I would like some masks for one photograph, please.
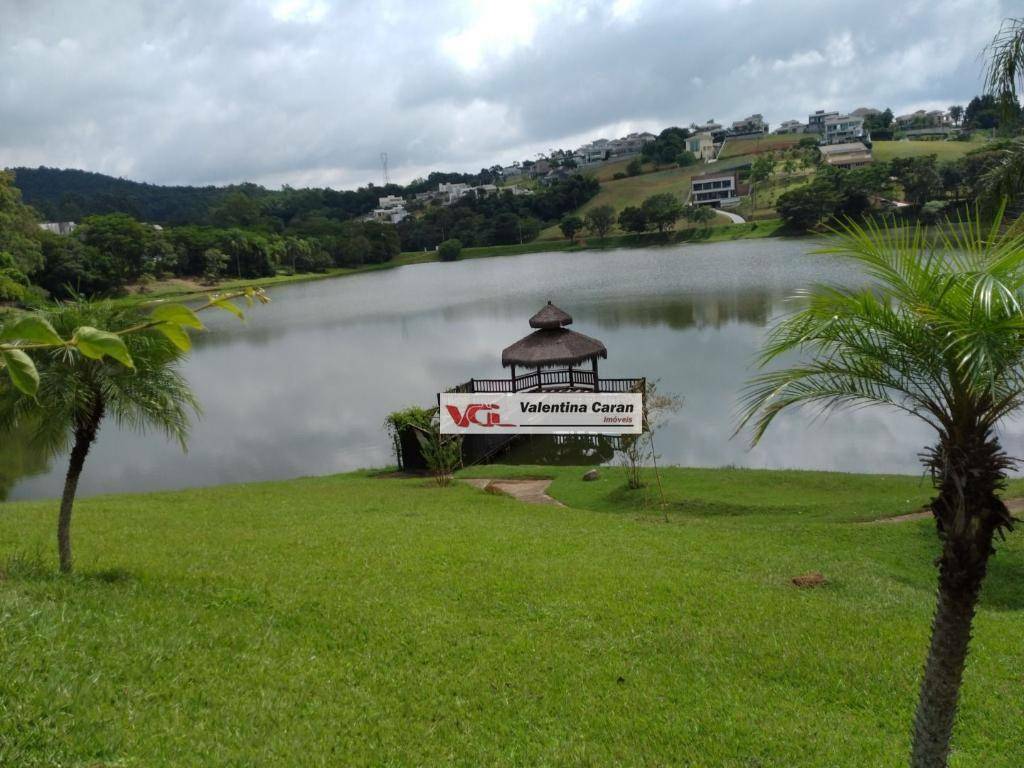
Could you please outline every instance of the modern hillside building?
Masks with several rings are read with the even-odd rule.
[[[717,173],[709,173],[692,177],[691,184],[690,203],[697,205],[709,205],[715,207],[727,206],[738,202],[741,192],[737,171],[725,171]]]
[[[803,133],[805,130],[805,125],[798,120],[787,120],[780,124],[775,131],[776,134],[792,134]]]
[[[823,132],[821,141],[825,144],[844,144],[864,139],[864,118],[859,116],[847,115],[826,118],[823,122]]]
[[[813,133],[824,134],[824,121],[830,118],[839,117],[839,113],[835,111],[816,110],[813,114],[809,115],[806,132]]]
[[[761,114],[753,114],[740,120],[733,122],[730,130],[730,134],[736,136],[752,134],[768,133],[768,126]]]

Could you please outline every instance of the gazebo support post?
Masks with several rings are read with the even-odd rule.
[[[543,391],[543,388],[541,376],[541,368],[539,365],[536,369],[537,377],[537,391]]]
[[[574,383],[573,368],[572,364],[569,364],[568,369],[568,385],[570,389],[573,387]]]
[[[516,372],[515,365],[511,365],[511,387],[513,393],[517,392],[516,377]]]
[[[593,390],[595,393],[600,391],[599,377],[598,372],[598,360],[596,356],[592,360],[593,377],[594,381],[593,386]]]

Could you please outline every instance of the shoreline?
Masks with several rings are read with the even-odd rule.
[[[814,233],[799,235],[783,232],[783,223],[779,218],[703,229],[691,228],[661,233],[645,233],[637,235],[614,235],[591,242],[585,239],[575,243],[568,240],[539,240],[521,244],[471,247],[463,249],[458,260],[462,261],[501,256],[510,256],[549,252],[569,252],[656,247],[782,237],[797,239],[813,237]],[[402,252],[390,261],[353,267],[338,267],[319,273],[280,274],[273,277],[229,280],[207,287],[178,278],[166,282],[177,286],[156,287],[144,293],[135,293],[115,298],[116,302],[145,304],[154,301],[169,299],[186,301],[217,293],[251,287],[271,288],[275,286],[337,278],[426,263],[441,262],[436,251]]]

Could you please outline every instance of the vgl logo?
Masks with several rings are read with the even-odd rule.
[[[466,428],[471,426],[490,427],[500,426],[507,427],[515,426],[501,422],[500,405],[492,404],[470,404],[461,412],[458,407],[451,405],[446,405],[447,411],[456,425],[461,428]]]

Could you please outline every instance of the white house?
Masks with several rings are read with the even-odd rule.
[[[469,192],[469,185],[461,182],[453,182],[451,183],[440,183],[438,187],[438,192],[443,201],[450,204],[455,202]]]
[[[72,233],[77,226],[75,222],[69,221],[64,222],[44,222],[39,224],[40,229],[59,235],[68,235]]]
[[[731,128],[732,135],[740,135],[758,133],[768,133],[768,125],[764,120],[762,114],[753,114],[741,120],[733,122]]]
[[[393,195],[378,198],[378,207],[382,209],[389,209],[404,206],[404,200],[401,196]]]
[[[823,132],[821,141],[825,144],[841,144],[861,140],[864,136],[864,117],[848,115],[844,116],[827,117],[823,122]]]
[[[839,117],[839,113],[835,111],[816,110],[813,114],[809,115],[806,132],[823,134],[825,120],[832,118]]]
[[[805,129],[805,125],[798,120],[787,120],[780,124],[775,131],[776,134],[790,134],[803,133]]]
[[[715,148],[712,133],[709,131],[703,131],[688,137],[685,141],[686,149],[692,153],[701,160],[707,162],[715,158]]]

